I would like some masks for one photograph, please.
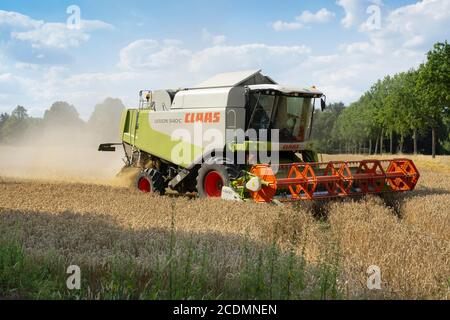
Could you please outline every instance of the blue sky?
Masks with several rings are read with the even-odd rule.
[[[0,112],[10,112],[18,103],[27,107],[32,115],[39,116],[56,100],[65,100],[74,104],[84,119],[88,118],[94,106],[108,96],[121,98],[130,108],[136,102],[138,89],[191,86],[219,72],[253,69],[261,69],[281,83],[306,86],[315,85],[327,93],[329,100],[349,103],[356,100],[378,78],[416,66],[424,61],[426,53],[434,42],[448,40],[450,32],[450,5],[448,0],[394,1],[385,0],[279,1],[236,1],[232,0],[150,1],[89,0],[79,1],[44,0],[40,1],[18,0],[10,1],[0,0]],[[67,7],[76,5],[81,9],[82,28],[74,30],[67,27]]]

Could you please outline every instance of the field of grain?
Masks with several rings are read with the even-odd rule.
[[[166,298],[321,299],[449,299],[450,278],[450,157],[438,157],[435,161],[421,155],[414,158],[421,173],[419,184],[415,192],[383,197],[371,196],[361,198],[312,203],[305,202],[281,207],[265,204],[225,202],[220,200],[201,200],[170,196],[161,197],[142,194],[127,188],[127,182],[114,177],[114,172],[121,167],[116,154],[103,155],[46,151],[48,158],[39,151],[22,150],[18,160],[14,148],[0,148],[0,260],[0,298],[136,298],[151,299]],[[65,268],[72,263],[82,268],[82,291],[67,292]],[[367,269],[375,264],[381,271],[381,290],[368,290],[367,285]],[[334,156],[333,159],[360,158],[364,156]],[[52,166],[45,165],[51,159]]]

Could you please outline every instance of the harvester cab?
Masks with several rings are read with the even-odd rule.
[[[315,109],[318,100],[323,111],[326,104],[324,94],[314,87],[304,88],[278,85],[274,80],[258,71],[246,71],[218,75],[193,88],[154,91],[144,90],[140,92],[139,108],[124,110],[120,126],[121,144],[104,144],[99,147],[99,151],[114,151],[116,145],[122,145],[125,152],[126,167],[141,168],[135,184],[140,191],[162,194],[169,189],[182,193],[195,192],[200,197],[220,197],[232,200],[252,199],[258,202],[309,200],[375,193],[405,191],[413,190],[419,177],[419,173],[411,160],[399,159],[385,161],[371,160],[352,162],[339,162],[319,163],[317,155],[309,140],[312,128]]]

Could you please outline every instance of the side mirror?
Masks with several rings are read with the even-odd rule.
[[[119,146],[123,144],[121,143],[107,143],[105,144],[101,144],[98,149],[98,151],[103,152],[115,152],[116,150],[115,146]]]
[[[322,98],[321,99],[321,111],[323,112],[326,108],[326,99]]]

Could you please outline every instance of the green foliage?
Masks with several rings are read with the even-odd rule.
[[[165,255],[158,257],[153,265],[143,265],[134,260],[117,257],[98,265],[79,265],[82,271],[81,280],[81,290],[70,291],[66,287],[66,281],[68,276],[65,272],[71,261],[53,252],[49,252],[32,255],[21,246],[18,240],[2,241],[0,245],[0,298],[15,299],[147,299],[258,299],[339,299],[342,295],[337,289],[338,269],[337,260],[325,259],[316,265],[308,264],[303,256],[292,251],[283,253],[275,244],[271,247],[254,250],[250,245],[245,258],[239,262],[239,272],[224,269],[211,256],[210,252],[215,249],[207,246],[196,247],[192,241],[188,241],[182,245],[184,249],[174,254],[173,243]]]
[[[436,129],[449,117],[450,109],[450,44],[446,41],[443,43],[436,43],[431,51],[427,55],[428,61],[419,67],[416,88],[422,106],[421,111],[425,116],[428,124],[432,129],[432,153],[434,158],[436,151]],[[442,143],[447,146],[447,139]]]
[[[331,129],[340,115],[345,109],[345,104],[341,102],[328,105],[324,112],[322,112],[315,114],[313,128],[311,137],[319,151],[323,152],[331,149],[335,148],[335,140],[333,135]]]
[[[2,114],[0,118],[0,142],[5,143],[11,143],[24,136],[28,129],[29,125],[31,121],[26,109],[22,106],[17,106],[12,112],[10,116],[7,114]]]
[[[363,149],[366,153],[380,152],[380,144],[383,143],[383,150],[387,150],[383,139],[389,138],[394,151],[404,152],[405,141],[410,137],[420,144],[419,149],[429,152],[436,149],[429,146],[439,143],[437,150],[443,153],[450,153],[450,46],[447,42],[437,43],[428,54],[428,61],[420,66],[417,70],[412,69],[406,72],[402,72],[377,81],[357,102],[353,103],[335,116],[329,115],[334,111],[317,115],[313,137],[316,141],[318,149],[323,152],[359,152]],[[437,141],[422,141],[421,136],[429,139],[431,130],[437,135]],[[378,146],[377,151],[373,148]],[[411,146],[408,150],[412,151]]]
[[[78,112],[74,106],[66,102],[61,101],[53,103],[51,107],[45,111],[43,118],[34,118],[29,116],[25,107],[21,106],[17,106],[10,114],[6,113],[0,114],[0,143],[9,144],[16,144],[21,142],[30,136],[34,138],[42,136],[47,129],[54,129],[57,131],[63,128],[66,130],[78,130],[83,127],[86,126],[91,136],[97,137],[100,142],[117,141],[119,122],[124,106],[120,99],[107,98],[105,101],[97,105],[87,124],[80,118]]]
[[[432,126],[439,124],[439,119],[443,116],[448,116],[450,105],[450,44],[446,41],[443,43],[437,43],[434,47],[428,54],[428,59],[427,63],[420,66],[418,73],[417,84],[419,96],[421,97],[421,103],[423,103],[423,111],[429,119],[429,124]]]
[[[50,252],[38,262],[25,253],[22,247],[16,241],[10,241],[0,246],[0,298],[11,298],[18,299],[22,298],[35,299],[60,299],[62,296],[61,292],[63,291],[65,282],[65,276],[59,271],[59,260],[52,260],[55,258]]]
[[[44,122],[46,126],[80,126],[84,123],[79,117],[79,115],[75,107],[66,102],[59,101],[54,103],[49,109],[45,111],[44,116]]]
[[[106,142],[111,141],[116,141],[118,138],[118,129],[122,112],[125,107],[120,99],[107,98],[101,103],[96,105],[94,110],[88,122],[88,127],[91,132],[97,132],[99,136],[99,140]]]
[[[450,117],[446,116],[448,117],[444,117],[443,122],[442,128],[443,130],[442,139],[439,141],[445,153],[450,154]]]

